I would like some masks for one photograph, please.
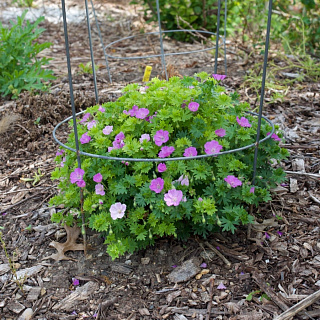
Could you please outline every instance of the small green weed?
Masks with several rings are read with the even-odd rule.
[[[0,21],[0,92],[3,96],[10,95],[13,99],[17,98],[21,91],[25,90],[29,91],[34,90],[44,90],[48,88],[42,81],[54,80],[53,71],[43,69],[43,66],[47,65],[51,59],[44,57],[40,58],[36,56],[44,50],[50,47],[51,43],[47,42],[40,44],[36,41],[40,35],[45,29],[37,27],[44,19],[44,17],[40,17],[33,23],[24,20],[28,10],[25,10],[21,16],[17,18],[17,23],[10,21],[11,28],[4,27]]]
[[[20,7],[27,7],[31,8],[33,5],[33,0],[13,0],[12,2],[13,4],[17,4]]]
[[[88,63],[84,65],[85,64],[81,63],[79,65],[80,73],[87,74],[93,74],[93,71],[92,64],[93,63],[89,62]],[[94,65],[95,71],[98,71],[99,67],[100,66]]]

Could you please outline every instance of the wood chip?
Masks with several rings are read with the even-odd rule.
[[[139,312],[141,316],[145,316],[143,315],[149,316],[150,314],[149,310],[146,308],[141,308],[137,310],[139,311],[137,312]]]
[[[198,259],[194,257],[186,261],[180,266],[174,269],[168,276],[168,277],[171,282],[178,283],[186,281],[190,279],[200,272],[201,268],[199,267],[200,263],[199,259]]]
[[[13,312],[17,314],[19,314],[21,311],[25,309],[25,306],[20,303],[16,301],[10,301],[7,306],[8,309]]]
[[[71,294],[55,305],[54,305],[52,309],[55,310],[63,310],[67,311],[74,310],[75,306],[79,301],[88,300],[90,295],[94,293],[99,288],[99,284],[95,282],[90,281],[84,285],[75,289],[77,290],[71,293]]]

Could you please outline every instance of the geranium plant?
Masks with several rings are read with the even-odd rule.
[[[274,168],[271,164],[288,156],[287,150],[280,148],[281,133],[275,134],[260,145],[256,179],[252,186],[254,148],[232,153],[218,155],[222,152],[242,147],[255,142],[258,118],[248,113],[249,104],[239,102],[237,93],[228,93],[221,83],[223,77],[200,72],[193,77],[170,78],[168,82],[155,78],[145,86],[131,84],[124,88],[123,95],[117,101],[91,107],[77,121],[81,151],[99,155],[126,158],[124,162],[83,156],[81,169],[77,168],[76,154],[68,150],[58,150],[56,160],[59,164],[51,176],[59,181],[60,193],[51,200],[52,205],[63,204],[72,210],[65,214],[58,212],[52,216],[53,221],[71,224],[79,220],[80,202],[79,187],[83,188],[85,217],[89,227],[102,233],[108,246],[107,250],[112,258],[153,244],[158,237],[169,236],[186,238],[194,234],[206,237],[211,232],[219,230],[235,232],[237,225],[252,223],[254,218],[248,212],[248,207],[271,199],[270,188],[284,180],[284,172],[280,167]],[[270,136],[271,126],[262,120],[261,137]],[[69,135],[67,146],[74,148],[74,132]],[[129,161],[133,158],[158,160],[154,161]],[[167,161],[175,157],[181,156],[182,160]],[[199,155],[211,156],[195,159],[191,158]]]

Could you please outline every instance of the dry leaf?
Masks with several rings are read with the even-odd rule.
[[[61,243],[54,241],[49,244],[51,246],[55,248],[59,252],[54,254],[50,256],[44,258],[43,260],[48,259],[53,259],[57,261],[66,260],[75,260],[71,258],[66,256],[65,257],[65,252],[70,251],[84,251],[84,246],[85,245],[76,243],[76,241],[81,231],[79,227],[68,227],[66,224],[65,227],[67,234],[67,240],[65,243]]]

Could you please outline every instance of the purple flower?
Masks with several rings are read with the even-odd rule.
[[[229,175],[225,178],[224,179],[231,187],[235,188],[242,185],[242,182],[237,178],[233,175]]]
[[[277,134],[273,133],[271,136],[271,138],[275,141],[279,141],[280,143],[281,139]],[[268,132],[267,135],[268,136],[272,133]]]
[[[181,109],[182,107],[183,109],[186,107],[186,103],[182,103],[181,105]]]
[[[140,140],[139,138],[140,143],[144,143],[143,142],[145,139],[148,143],[150,140],[150,135],[148,134],[142,134]]]
[[[104,196],[105,194],[104,187],[103,185],[99,183],[100,184],[96,184],[95,187],[95,192],[97,195],[101,195]]]
[[[64,164],[66,160],[66,157],[63,157],[61,162],[60,165],[62,167],[64,167]]]
[[[77,315],[77,313],[74,309],[74,311],[72,311],[71,315]]]
[[[174,152],[175,148],[171,146],[165,146],[161,148],[161,150],[158,155],[160,158],[164,158],[168,157]]]
[[[279,236],[280,238],[283,234],[281,231],[277,231],[277,233]]]
[[[124,148],[122,147],[126,144],[122,141],[120,142],[115,141],[113,141],[113,149],[119,149]]]
[[[226,134],[226,130],[222,128],[215,130],[215,134],[220,137],[224,137]]]
[[[219,143],[219,142],[215,140],[211,140],[213,141],[206,142],[204,146],[206,155],[207,154],[212,154],[219,153],[223,147]]]
[[[79,280],[76,278],[72,278],[72,285],[74,286],[78,286],[79,284]]]
[[[133,117],[134,115],[135,117],[138,110],[139,110],[138,106],[134,105],[128,112],[129,112],[129,115]]]
[[[149,110],[146,108],[141,108],[137,110],[136,113],[136,118],[142,119],[146,118],[149,113]]]
[[[115,141],[120,142],[125,139],[125,136],[123,132],[121,131],[120,133],[115,136]]]
[[[250,193],[254,193],[255,189],[255,187],[251,187],[250,189]]]
[[[98,111],[103,112],[101,113],[105,112],[105,108],[104,108],[100,105],[98,109]]]
[[[193,112],[196,112],[197,111],[199,107],[199,103],[195,102],[190,102],[188,105],[189,110]]]
[[[183,155],[186,157],[190,157],[197,156],[197,151],[195,147],[190,147],[186,148]]]
[[[205,263],[203,263],[199,266],[202,268],[206,268],[207,266],[207,264]]]
[[[93,176],[93,181],[97,183],[100,183],[101,182],[103,178],[101,174],[102,173],[97,173],[97,174]]]
[[[161,146],[161,145],[169,140],[169,133],[168,131],[160,130],[158,131],[157,131],[153,138],[155,143],[157,146]]]
[[[203,200],[204,199],[200,197],[199,196],[198,201],[202,202]]]
[[[161,178],[155,178],[157,179],[153,179],[150,184],[149,188],[153,191],[157,193],[160,193],[162,190],[164,186],[164,180]]]
[[[73,184],[82,180],[83,178],[83,174],[84,176],[85,172],[83,169],[77,168],[70,174],[70,182]]]
[[[212,76],[215,80],[220,81],[225,79],[226,77],[226,75],[214,74],[212,74]]]
[[[81,124],[85,123],[89,118],[90,117],[90,113],[86,113],[80,121]]]
[[[107,126],[102,130],[103,134],[108,135],[113,131],[113,126]]]
[[[2,215],[2,216],[6,216],[7,214],[7,212],[3,212]]]
[[[188,86],[189,89],[193,89],[195,87],[193,86]]]
[[[56,156],[58,156],[63,155],[63,154],[65,151],[66,150],[60,149],[56,152]]]
[[[170,267],[174,268],[177,268],[177,265],[173,265]]]
[[[185,175],[181,175],[178,180],[179,183],[180,181],[181,185],[184,185],[189,186],[189,180],[187,175],[183,176]]]
[[[97,121],[93,120],[87,123],[87,129],[89,130],[93,128],[94,127],[96,127],[96,122]]]
[[[103,200],[99,199],[99,204],[102,205],[103,204]]]
[[[169,206],[178,206],[180,203],[183,197],[183,194],[181,190],[171,189],[164,195],[164,199],[168,207]]]
[[[265,237],[267,240],[270,239],[270,235],[266,232],[265,233]]]
[[[236,118],[239,125],[243,127],[251,127],[251,124],[250,124],[248,119],[244,117],[241,117],[241,119],[239,119],[238,115],[237,118]]]
[[[218,285],[217,289],[220,290],[225,290],[226,288],[222,282]]]
[[[81,181],[77,181],[76,183],[78,187],[85,187],[85,185],[86,185],[84,180],[79,180]]]
[[[112,205],[111,206],[109,210],[110,210],[111,216],[112,219],[115,220],[124,216],[126,208],[126,205],[119,202],[116,203]]]
[[[85,133],[81,136],[80,141],[81,144],[85,144],[90,142],[91,138],[88,134],[88,132]]]
[[[166,165],[164,164],[166,163],[160,163],[157,168],[158,170],[158,172],[162,173],[160,172],[165,172],[167,169]]]

